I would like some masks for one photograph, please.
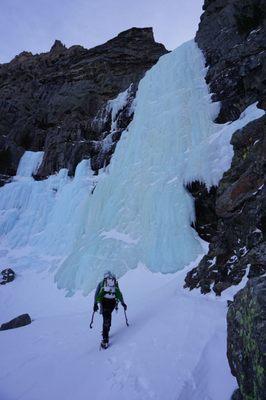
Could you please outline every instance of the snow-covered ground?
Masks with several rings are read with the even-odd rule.
[[[88,400],[116,399],[134,400],[228,400],[236,384],[230,372],[226,357],[226,297],[217,300],[211,295],[203,296],[196,291],[190,292],[182,288],[184,280],[185,271],[172,274],[153,273],[140,264],[137,269],[129,271],[120,280],[120,286],[128,306],[127,312],[130,326],[126,327],[123,310],[120,306],[119,313],[114,312],[109,349],[99,351],[101,327],[101,316],[97,313],[94,320],[93,330],[89,328],[91,314],[93,303],[93,291],[87,298],[78,293],[70,298],[64,297],[64,292],[57,289],[49,272],[37,272],[31,269],[22,271],[15,281],[0,288],[1,304],[0,324],[22,313],[28,312],[33,319],[32,324],[22,328],[0,332],[1,353],[0,362],[0,400]]]

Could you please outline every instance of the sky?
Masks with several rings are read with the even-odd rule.
[[[172,50],[182,43],[194,37],[196,32],[202,11],[203,0],[134,0],[28,0],[1,0],[0,25],[0,63],[8,62],[16,55],[23,51],[30,51],[34,54],[49,51],[55,39],[59,39],[68,47],[77,43],[87,48],[101,44],[114,37],[119,33],[134,26],[139,27],[153,27],[156,41],[163,43],[167,49]]]

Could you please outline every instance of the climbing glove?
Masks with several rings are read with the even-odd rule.
[[[93,309],[94,312],[97,312],[99,308],[97,303],[95,303]]]
[[[127,305],[124,303],[122,303],[122,305],[125,311],[127,310]]]

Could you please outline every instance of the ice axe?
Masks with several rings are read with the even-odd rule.
[[[95,311],[93,311],[93,312],[90,324],[90,328],[92,329],[93,322]]]
[[[124,308],[124,312],[126,323],[126,325],[129,326],[128,319],[127,318],[126,311]]]

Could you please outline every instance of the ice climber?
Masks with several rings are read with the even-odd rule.
[[[104,274],[104,279],[99,283],[96,289],[94,301],[94,306],[93,311],[96,312],[99,310],[98,303],[100,303],[100,311],[103,317],[103,323],[102,336],[103,338],[101,344],[101,348],[107,348],[109,343],[109,330],[110,332],[112,314],[113,310],[118,307],[118,302],[120,301],[125,311],[128,308],[124,301],[123,296],[119,288],[118,283],[114,274],[108,271]]]

